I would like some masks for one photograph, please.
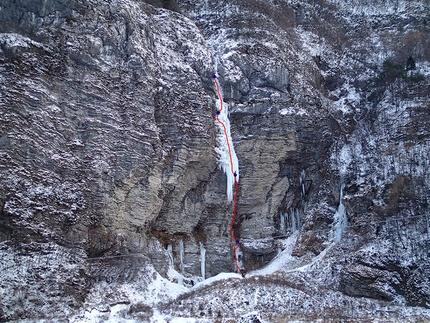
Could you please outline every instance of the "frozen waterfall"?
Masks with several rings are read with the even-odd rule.
[[[333,242],[337,243],[341,240],[342,234],[346,231],[347,225],[347,216],[346,212],[345,207],[342,202],[344,184],[342,184],[340,189],[339,204],[338,208],[334,216],[334,227],[333,238]]]
[[[235,152],[234,147],[232,140],[230,128],[230,122],[228,116],[228,104],[224,103],[222,98],[221,89],[222,88],[218,87],[218,91],[219,99],[217,102],[217,116],[218,120],[217,124],[220,130],[218,138],[218,147],[216,150],[219,155],[219,165],[226,175],[227,179],[227,197],[230,202],[233,200],[233,188],[235,184],[234,179],[234,173],[236,173],[236,180],[239,181],[239,164],[237,156]]]

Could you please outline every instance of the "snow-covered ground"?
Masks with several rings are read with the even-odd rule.
[[[202,281],[188,288],[162,277],[149,266],[143,267],[141,271],[142,280],[131,283],[114,283],[100,282],[96,284],[86,302],[84,312],[73,317],[69,322],[80,323],[109,322],[114,323],[126,322],[131,323],[144,322],[161,323],[174,322],[178,323],[217,322],[259,322],[251,319],[259,318],[260,322],[274,322],[278,320],[292,322],[323,322],[336,322],[347,318],[352,322],[424,322],[430,319],[430,310],[414,307],[408,307],[401,303],[387,302],[349,297],[332,290],[330,286],[324,286],[328,281],[319,281],[329,267],[326,256],[336,248],[335,242],[328,246],[326,250],[306,264],[301,263],[291,253],[298,234],[295,234],[282,242],[284,250],[265,267],[247,274],[245,278],[233,273],[222,273]],[[319,315],[317,311],[326,311]],[[295,263],[296,267],[290,267]]]

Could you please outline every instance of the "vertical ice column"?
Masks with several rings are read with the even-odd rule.
[[[301,195],[302,205],[304,200],[306,192],[305,183],[305,179],[306,175],[305,170],[302,170],[300,175],[300,179],[301,191]]]
[[[171,268],[175,268],[174,267],[173,250],[172,245],[169,244],[167,247],[167,252],[169,260],[169,265]]]
[[[285,219],[286,215],[284,213],[280,213],[280,230],[281,234],[285,234],[286,233],[285,224]]]
[[[205,279],[205,260],[206,250],[202,242],[200,242],[200,254],[201,270],[201,274],[204,281]]]
[[[291,229],[292,233],[296,232],[298,230],[297,215],[296,217],[297,213],[297,211],[296,213],[294,209],[293,209],[290,214],[291,218]]]
[[[294,233],[299,230],[300,230],[301,226],[303,211],[297,208],[291,210],[288,215],[288,219],[291,225],[291,232]]]
[[[180,263],[180,270],[181,274],[184,274],[184,243],[182,239],[179,242],[179,247]]]
[[[222,97],[221,90],[217,81],[216,81],[219,100],[217,102],[217,125],[219,126],[220,132],[218,136],[218,146],[217,151],[219,155],[219,165],[226,175],[227,179],[227,198],[230,203],[233,199],[233,188],[235,184],[234,175],[236,172],[236,180],[239,181],[239,164],[232,140],[230,126],[230,122],[228,116],[228,104],[224,103]]]
[[[336,244],[337,243],[341,240],[342,235],[345,231],[347,227],[347,216],[346,212],[345,207],[342,202],[344,184],[342,184],[340,190],[339,206],[334,216],[334,227],[333,240]]]

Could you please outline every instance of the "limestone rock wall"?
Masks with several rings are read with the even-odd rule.
[[[201,33],[191,21],[170,11],[154,8],[141,2],[117,1],[109,3],[80,1],[62,2],[3,1],[0,6],[1,129],[0,140],[1,168],[0,202],[1,242],[8,257],[26,250],[25,257],[37,256],[38,244],[54,243],[81,255],[81,272],[66,266],[63,274],[74,279],[89,274],[90,263],[82,264],[88,258],[139,253],[147,256],[162,273],[166,274],[169,260],[166,248],[173,241],[161,239],[156,233],[191,235],[199,222],[204,207],[202,193],[213,173],[217,172],[215,148],[216,132],[213,120],[214,92],[207,81],[212,77],[212,59]],[[2,290],[2,320],[42,315],[39,313],[25,313],[15,306],[17,298],[27,299],[27,294],[18,295],[9,302],[10,292],[20,288],[18,284]],[[3,269],[8,273],[23,268],[22,283],[26,285],[29,277],[43,268],[24,267],[18,262],[11,266],[2,262]],[[70,297],[78,297],[69,305],[75,307],[85,299],[88,285],[72,283]],[[42,285],[50,279],[61,281],[61,272],[50,271],[39,278]],[[36,302],[37,298],[45,299],[47,291],[39,290],[29,302]],[[200,273],[193,258],[191,274]],[[67,257],[65,264],[77,261],[75,257]]]
[[[301,226],[292,254],[305,262],[329,251],[342,269],[335,275],[339,289],[350,295],[389,299],[402,295],[409,304],[417,304],[416,299],[408,294],[407,280],[413,276],[409,269],[425,268],[429,208],[428,145],[428,110],[429,44],[424,35],[428,35],[428,3],[424,1],[345,2],[317,1],[308,2],[286,1],[196,1],[180,0],[180,4],[186,14],[199,25],[212,50],[225,91],[225,100],[232,106],[233,137],[241,166],[241,187],[237,236],[241,238],[245,265],[250,269],[259,267],[279,253],[278,237],[289,236]],[[389,244],[389,250],[375,251],[374,257],[385,259],[386,252],[397,250],[391,260],[378,265],[361,257],[374,243]],[[418,233],[417,227],[426,228]]]
[[[7,278],[18,275],[23,279],[2,285],[0,321],[24,318],[50,317],[63,294],[67,302],[63,309],[65,317],[80,307],[91,291],[92,283],[105,279],[107,284],[144,281],[154,274],[150,266],[176,282],[180,278],[190,285],[202,277],[234,270],[229,227],[233,210],[225,195],[225,176],[218,167],[216,150],[218,130],[214,121],[216,96],[211,78],[216,73],[231,112],[232,138],[239,160],[241,174],[235,235],[241,240],[241,261],[247,271],[264,266],[284,248],[282,240],[297,235],[291,256],[291,268],[311,263],[315,257],[326,257],[325,265],[304,278],[318,290],[323,282],[329,282],[333,292],[428,307],[429,291],[423,281],[428,281],[429,183],[429,51],[428,2],[420,1],[353,2],[352,8],[346,1],[203,1],[181,0],[162,3],[177,12],[156,8],[141,1],[4,1],[0,5],[0,218],[1,268]],[[206,250],[205,266],[201,266],[201,250]],[[24,309],[40,306],[36,313]]]

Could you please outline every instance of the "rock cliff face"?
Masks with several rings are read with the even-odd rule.
[[[151,314],[143,314],[152,303],[134,303],[132,297],[118,294],[119,285],[132,283],[147,291],[156,272],[188,286],[203,278],[234,270],[229,229],[233,207],[226,199],[225,176],[217,165],[218,130],[214,121],[216,96],[211,78],[216,73],[230,110],[232,138],[240,165],[240,187],[235,235],[241,240],[241,262],[247,272],[264,266],[284,249],[291,254],[284,270],[293,270],[288,277],[280,275],[262,283],[268,289],[273,283],[294,291],[291,298],[305,299],[297,290],[321,296],[326,292],[349,301],[359,296],[400,305],[430,307],[429,225],[430,173],[430,81],[429,4],[425,1],[212,1],[85,1],[5,1],[0,2],[0,206],[0,236],[3,276],[0,293],[0,321],[37,318],[68,317],[86,307],[131,303],[128,315],[134,311],[148,320]],[[321,300],[321,307],[299,312],[309,316],[331,307]],[[172,316],[196,305],[168,308]],[[110,285],[103,295],[96,294],[101,283]],[[218,286],[221,295],[233,287]],[[194,294],[182,301],[193,303]],[[282,310],[273,317],[287,317]],[[304,274],[294,268],[308,268]],[[212,317],[205,308],[203,317]],[[364,301],[356,306],[372,306]],[[223,307],[215,309],[224,316]],[[323,264],[310,268],[318,260]]]
[[[428,142],[429,102],[428,71],[429,45],[426,39],[428,13],[422,10],[429,7],[426,2],[373,2],[369,4],[360,1],[350,4],[323,1],[306,4],[284,1],[273,2],[245,1],[234,4],[227,1],[206,2],[180,1],[189,16],[197,22],[212,48],[225,89],[225,100],[231,104],[237,149],[243,172],[240,201],[241,223],[239,228],[248,267],[258,266],[253,256],[268,255],[275,250],[274,236],[288,233],[289,229],[280,225],[284,220],[304,224],[293,254],[303,257],[317,255],[332,241],[340,240],[339,233],[362,238],[362,243],[387,238],[381,231],[388,230],[392,219],[406,219],[397,224],[405,231],[397,230],[399,240],[419,239],[415,243],[422,245],[423,241],[408,231],[416,225],[426,228],[428,208]],[[346,223],[339,220],[341,209]]]
[[[19,253],[23,247],[49,243],[85,253],[87,257],[135,253],[142,253],[150,257],[163,273],[168,264],[166,248],[176,234],[188,235],[196,241],[192,233],[199,222],[203,207],[201,194],[213,173],[217,172],[215,148],[216,134],[212,119],[213,108],[207,80],[213,75],[211,57],[201,33],[193,23],[181,16],[137,2],[96,3],[84,2],[22,2],[18,3],[5,1],[1,8],[1,87],[2,112],[1,133],[1,204],[2,238],[9,251]],[[163,246],[151,231],[166,233],[168,238]],[[20,315],[12,303],[0,306],[13,310],[10,319]],[[42,247],[29,248],[29,256]],[[85,295],[84,286],[74,286]]]

